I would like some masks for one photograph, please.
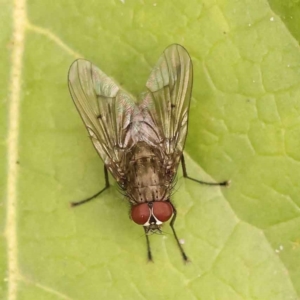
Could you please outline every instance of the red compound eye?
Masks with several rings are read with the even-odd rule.
[[[153,203],[153,214],[159,221],[164,222],[168,221],[171,217],[173,213],[173,209],[172,205],[168,202],[160,201]]]
[[[150,216],[150,210],[147,203],[144,203],[133,206],[131,209],[131,217],[134,222],[140,225],[144,225],[148,220]]]

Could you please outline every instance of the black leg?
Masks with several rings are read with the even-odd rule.
[[[177,214],[177,210],[175,208],[172,203],[171,204],[173,208],[173,216],[171,221],[170,224],[171,227],[175,238],[178,246],[180,250],[182,257],[184,261],[184,262],[188,262],[189,260],[183,249],[182,245],[180,243],[174,228],[174,224],[176,219]]]
[[[108,173],[106,166],[104,164],[104,169],[105,183],[105,187],[94,195],[86,199],[76,202],[71,202],[71,206],[73,207],[81,205],[88,202],[93,199],[100,195],[103,192],[110,186],[109,182]]]
[[[145,234],[146,238],[147,248],[147,255],[148,261],[153,262],[151,250],[150,246],[149,237],[147,233],[146,227],[144,227]]]
[[[184,156],[182,153],[181,160],[183,175],[183,177],[191,180],[201,184],[212,185],[224,186],[228,186],[229,185],[229,181],[226,181],[218,183],[206,182],[202,181],[189,177],[187,173],[186,168]]]

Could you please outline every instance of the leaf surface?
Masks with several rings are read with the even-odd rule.
[[[14,26],[18,18],[13,14],[21,5],[2,0],[5,8],[1,13],[3,23],[8,24],[1,33],[2,57],[1,106],[1,144],[2,163],[1,194],[5,200],[0,207],[0,227],[3,233],[0,251],[0,273],[5,278],[0,285],[0,299],[184,299],[223,300],[248,299],[297,300],[300,293],[300,151],[300,57],[299,44],[300,30],[295,19],[299,5],[297,1],[286,1],[296,8],[288,10],[280,1],[249,0],[189,1],[70,1],[45,2],[31,1],[26,4],[26,13],[21,14],[25,30],[22,43],[11,42],[12,30],[23,31]],[[72,61],[80,56],[91,61],[135,96],[143,90],[149,74],[163,50],[172,43],[182,44],[190,53],[194,66],[194,84],[188,136],[185,151],[189,176],[208,181],[232,180],[229,188],[210,187],[183,179],[181,169],[173,199],[178,211],[176,230],[192,262],[184,266],[168,224],[164,228],[164,236],[154,235],[150,237],[155,264],[147,263],[145,239],[142,229],[128,218],[129,205],[118,192],[115,182],[99,199],[76,209],[69,208],[69,202],[87,198],[104,186],[103,166],[88,137],[67,89],[67,73]],[[12,53],[21,46],[22,64],[19,68]],[[21,92],[13,103],[11,91],[19,87]],[[11,164],[14,153],[18,154],[18,165]],[[16,86],[11,75],[15,69],[18,79]],[[15,102],[19,117],[14,119],[13,106]],[[293,18],[287,18],[294,11]]]

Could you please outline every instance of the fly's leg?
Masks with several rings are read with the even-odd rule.
[[[104,169],[105,183],[105,187],[94,195],[86,199],[76,202],[71,202],[71,207],[73,207],[81,205],[88,202],[92,200],[98,196],[103,192],[110,186],[109,182],[108,173],[106,166],[104,164]]]
[[[227,186],[229,185],[229,181],[226,181],[218,183],[206,182],[202,181],[189,177],[187,173],[186,168],[184,156],[182,153],[181,160],[183,175],[183,177],[189,179],[198,183],[207,185],[222,186]]]
[[[151,250],[150,245],[149,237],[146,230],[146,227],[144,227],[145,234],[146,238],[147,250],[147,255],[148,261],[153,262]]]
[[[182,245],[180,243],[175,230],[174,225],[176,218],[177,214],[177,210],[175,208],[172,203],[171,204],[173,208],[173,216],[170,223],[170,226],[172,230],[176,241],[181,253],[182,257],[184,261],[185,262],[189,262],[189,260],[183,249]]]

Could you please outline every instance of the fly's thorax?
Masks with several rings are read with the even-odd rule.
[[[174,210],[172,204],[168,201],[158,201],[154,202],[141,203],[136,205],[131,206],[131,218],[136,224],[144,226],[146,229],[146,233],[154,231],[159,230],[163,223],[169,220],[173,214]]]
[[[131,150],[130,155],[128,158],[128,167],[126,177],[126,192],[132,204],[136,204],[141,203],[157,201],[166,201],[169,197],[172,184],[173,174],[170,175],[170,171],[166,167],[160,153],[156,148],[143,142],[138,142]]]

